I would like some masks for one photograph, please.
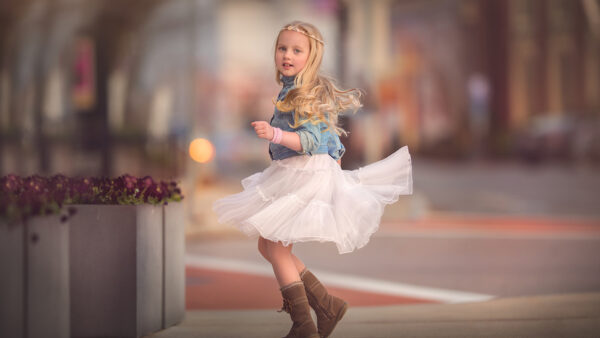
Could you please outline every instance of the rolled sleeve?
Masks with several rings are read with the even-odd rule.
[[[299,135],[302,148],[303,149],[297,153],[301,154],[311,154],[318,149],[321,139],[320,124],[315,125],[309,122],[304,124],[294,131]]]
[[[334,141],[328,143],[328,152],[331,157],[336,160],[340,159],[344,154],[345,152],[345,148],[343,144],[339,141],[339,138],[335,139],[336,138],[332,138],[330,139]]]

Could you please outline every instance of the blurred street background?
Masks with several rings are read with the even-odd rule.
[[[210,206],[216,199],[241,190],[240,180],[269,166],[268,145],[254,135],[250,121],[271,119],[277,87],[273,62],[274,42],[281,26],[295,19],[311,22],[322,31],[325,41],[324,73],[335,77],[343,88],[357,87],[364,91],[364,108],[341,119],[350,136],[341,139],[348,149],[341,166],[349,171],[379,159],[408,144],[413,160],[414,194],[387,208],[380,229],[365,248],[340,257],[332,244],[295,245],[295,252],[333,291],[349,300],[351,306],[467,302],[502,297],[600,291],[600,25],[600,0],[319,0],[297,1],[253,0],[1,0],[0,9],[0,174],[131,175],[178,180],[182,184],[186,208],[188,309],[276,309],[282,304],[270,266],[259,256],[255,242],[230,227],[218,224]]]

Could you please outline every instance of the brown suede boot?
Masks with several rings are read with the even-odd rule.
[[[281,288],[283,299],[283,306],[280,312],[283,311],[288,312],[293,322],[293,325],[288,334],[283,338],[319,338],[318,332],[313,321],[310,313],[310,309],[303,282],[299,281],[290,284]]]
[[[326,338],[331,334],[337,324],[342,318],[347,311],[348,305],[345,301],[337,297],[330,295],[325,288],[315,276],[305,268],[300,275],[304,284],[309,303],[315,312],[317,317],[317,321],[318,331],[321,338]]]

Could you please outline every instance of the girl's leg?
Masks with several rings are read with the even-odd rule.
[[[276,277],[279,284],[283,300],[283,305],[281,310],[289,313],[293,323],[292,327],[285,337],[296,337],[319,338],[318,330],[313,320],[311,315],[309,302],[304,284],[301,280],[293,260],[291,252],[292,244],[286,247],[280,242],[275,242],[267,241],[267,251]]]
[[[295,282],[301,281],[299,274],[291,254],[292,244],[286,247],[280,242],[266,241],[267,245],[267,252],[277,280],[280,286],[283,287]]]
[[[262,256],[270,263],[271,263],[271,259],[270,259],[267,247],[267,242],[270,242],[261,236],[258,240],[258,249]],[[292,258],[296,267],[298,273],[301,273],[306,267],[304,263],[296,256],[292,253],[291,254]]]
[[[301,273],[306,267],[304,263],[296,256],[292,253],[291,255],[295,265],[298,272],[299,273]]]
[[[300,282],[305,293],[304,297],[309,293],[311,297],[306,299],[317,315],[319,329],[318,330],[322,335],[327,336],[332,332],[336,325],[344,315],[348,307],[346,302],[336,297],[329,295],[324,287],[319,281],[311,272],[307,270],[303,262],[291,252],[292,245],[285,247],[279,242],[274,242],[267,240],[263,237],[259,237],[258,244],[259,251],[264,258],[272,264],[275,275],[282,290],[287,289]],[[301,321],[308,326],[314,325],[307,311],[305,311],[304,316]],[[296,320],[292,317],[295,324],[301,319]],[[299,273],[305,272],[301,278]],[[293,326],[290,332],[295,331]]]

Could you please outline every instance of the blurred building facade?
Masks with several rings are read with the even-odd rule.
[[[599,1],[526,0],[488,1],[431,1],[405,0],[370,3],[356,1],[354,22],[348,26],[357,28],[349,35],[363,35],[362,42],[350,50],[370,51],[364,64],[351,69],[365,70],[377,97],[373,111],[380,116],[379,128],[389,134],[376,148],[381,149],[390,144],[389,152],[401,144],[407,144],[417,152],[443,156],[528,155],[522,152],[537,152],[531,155],[563,155],[563,159],[598,157],[598,121],[600,110],[600,40],[598,24],[600,15]],[[370,21],[363,16],[370,11],[372,16]],[[376,10],[377,6],[385,6],[385,9]]]
[[[260,166],[268,161],[265,143],[254,138],[249,121],[270,118],[273,108],[271,100],[277,94],[272,57],[275,36],[282,25],[296,19],[312,22],[322,30],[326,43],[323,71],[339,79],[343,87],[358,87],[366,92],[363,109],[343,121],[349,131],[347,161],[349,167],[376,160],[407,143],[413,153],[459,158],[474,156],[558,157],[564,160],[584,160],[600,158],[600,0],[313,0],[309,1],[241,0],[127,0],[116,2],[93,0],[4,0],[0,8],[0,172],[22,174],[47,173],[119,175],[125,173],[175,178],[197,170],[227,172],[233,163]],[[187,144],[196,137],[211,139],[217,150],[215,161],[201,169],[187,156]]]

